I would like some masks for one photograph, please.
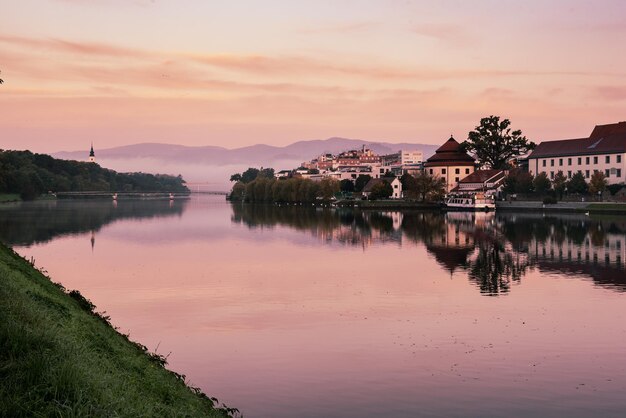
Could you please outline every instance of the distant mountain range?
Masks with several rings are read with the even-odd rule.
[[[124,172],[140,171],[165,174],[181,174],[189,182],[201,182],[209,184],[209,188],[217,190],[228,190],[230,186],[229,179],[231,174],[242,171],[249,167],[271,167],[276,170],[297,168],[302,162],[310,160],[324,153],[336,154],[347,150],[360,148],[364,145],[378,154],[388,154],[403,150],[422,150],[425,159],[433,154],[439,146],[415,143],[394,143],[341,138],[331,138],[324,140],[301,141],[282,147],[261,144],[233,149],[214,146],[201,146],[195,147],[169,144],[145,143],[102,149],[95,148],[96,159],[101,166]],[[88,156],[88,149],[79,151],[62,151],[51,154],[56,158],[85,161]]]
[[[161,159],[172,162],[202,163],[214,165],[228,165],[245,163],[270,167],[276,162],[282,162],[286,160],[307,161],[318,156],[323,153],[331,153],[336,154],[343,151],[359,148],[364,145],[379,154],[389,154],[402,149],[411,150],[421,150],[426,158],[433,154],[438,146],[434,145],[403,143],[374,142],[355,139],[335,138],[331,138],[324,140],[317,140],[301,141],[282,147],[261,144],[239,148],[231,149],[215,146],[204,146],[194,147],[169,144],[149,143],[144,143],[105,149],[96,150],[97,159],[128,159],[140,158]],[[65,151],[54,153],[53,156],[57,158],[83,160],[87,157],[86,150],[69,152]],[[273,167],[278,169],[291,167]]]

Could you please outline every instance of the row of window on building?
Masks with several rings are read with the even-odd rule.
[[[598,164],[599,158],[598,156],[588,157],[585,157],[585,164],[589,165],[592,157],[593,159],[593,164]],[[611,161],[611,155],[605,155],[605,163],[610,165]],[[616,163],[622,163],[622,155],[617,154],[616,157]],[[577,157],[577,164],[582,166],[583,157]],[[564,158],[558,158],[558,165],[563,167]],[[570,156],[567,160],[567,165],[571,167],[573,159]],[[542,159],[542,166],[546,168],[548,159]],[[555,166],[555,159],[550,159],[550,166]]]
[[[618,178],[622,176],[622,170],[613,168],[614,169],[606,169],[605,168],[604,173],[607,178],[612,174],[616,177],[618,177]],[[583,175],[587,178],[590,178],[591,174],[590,170],[585,170]],[[550,179],[554,179],[555,175],[555,171],[550,171]],[[567,178],[572,178],[572,171],[571,170],[567,171]],[[580,174],[584,172],[581,170],[577,170]],[[600,171],[598,170],[593,170],[594,173]]]
[[[441,170],[441,174],[444,175],[446,174],[446,168],[442,168]],[[468,175],[470,174],[470,170],[469,168],[465,168],[465,174]],[[458,168],[455,169],[455,174],[459,175],[461,170]],[[430,169],[429,172],[430,175],[433,175],[434,173],[433,169]]]

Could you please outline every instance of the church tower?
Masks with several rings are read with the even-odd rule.
[[[92,142],[89,156],[89,162],[95,163],[95,155],[93,147],[93,143]]]

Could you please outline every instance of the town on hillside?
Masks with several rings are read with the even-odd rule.
[[[275,171],[261,170],[278,181],[296,178],[316,182],[331,182],[338,197],[365,199],[409,199],[434,202],[443,200],[448,207],[483,209],[495,208],[495,201],[503,198],[514,199],[542,200],[546,203],[554,203],[558,200],[626,200],[626,189],[624,185],[626,173],[626,122],[596,126],[588,137],[540,142],[537,146],[515,131],[500,138],[503,143],[493,147],[493,137],[489,137],[489,125],[508,128],[509,121],[492,116],[483,119],[475,131],[471,132],[467,141],[460,143],[452,136],[436,150],[435,154],[424,160],[422,150],[404,149],[388,155],[379,155],[365,146],[336,154],[326,153],[304,162],[298,168]],[[284,201],[276,194],[272,197],[252,199],[258,201]],[[230,180],[240,182],[243,178],[237,173]]]

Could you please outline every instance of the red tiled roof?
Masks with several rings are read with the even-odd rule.
[[[589,138],[584,138],[541,142],[535,149],[528,158],[530,159],[535,158],[596,154],[622,153],[626,152],[626,121],[613,124],[605,125],[599,125],[595,127]]]
[[[594,139],[597,138],[597,139],[614,135],[619,134],[626,135],[626,121],[622,121],[617,123],[604,125],[597,125],[591,133],[590,138]]]
[[[434,155],[429,158],[424,165],[425,167],[447,165],[458,165],[462,166],[467,165],[474,165],[475,161],[470,155],[460,150],[460,144],[451,136],[441,147],[437,149]]]
[[[487,170],[480,170],[476,171],[462,179],[461,179],[459,183],[483,183],[490,179],[499,175],[497,178],[504,177],[504,171],[495,169],[489,169]]]

